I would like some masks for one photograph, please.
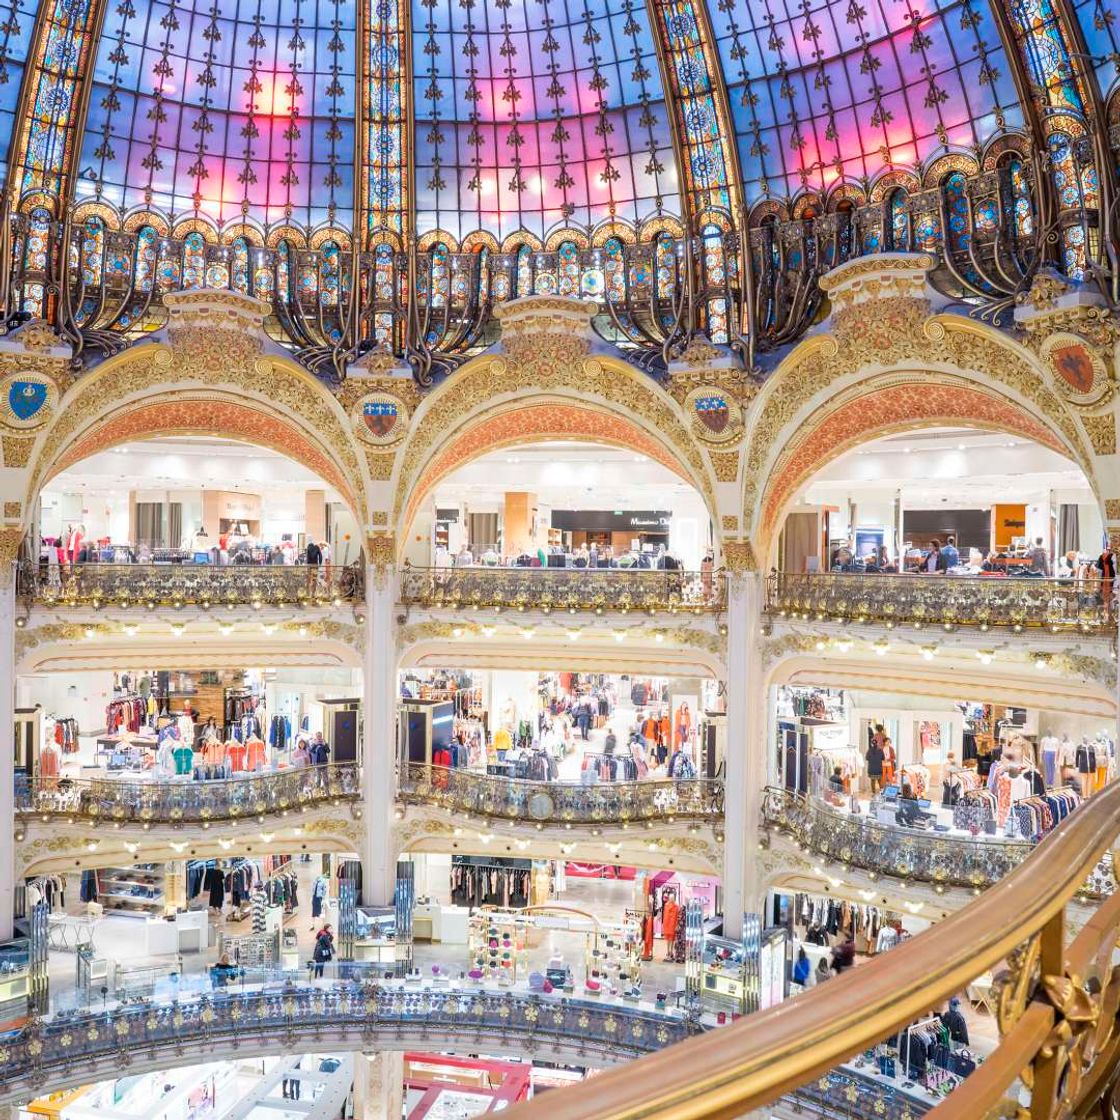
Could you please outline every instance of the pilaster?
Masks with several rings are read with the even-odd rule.
[[[399,1120],[402,1114],[403,1103],[404,1055],[402,1051],[383,1051],[376,1054],[354,1054],[354,1106],[353,1113],[355,1120]]]
[[[395,796],[396,718],[396,570],[391,563],[369,563],[366,569],[366,639],[363,660],[362,802],[364,815],[364,829],[361,854],[363,873],[363,901],[368,905],[387,905],[393,902],[397,854],[393,839],[393,808]]]
[[[743,913],[757,910],[760,904],[761,880],[756,857],[761,818],[762,791],[765,783],[766,751],[766,702],[760,640],[760,629],[763,601],[763,577],[756,571],[730,571],[728,578],[728,623],[727,738],[724,820],[723,908],[725,937],[741,937]]]

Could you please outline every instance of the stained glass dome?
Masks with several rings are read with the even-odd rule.
[[[733,342],[749,318],[757,344],[778,343],[792,330],[782,275],[823,271],[853,254],[903,249],[937,250],[945,289],[974,301],[1005,299],[1046,254],[1075,279],[1085,279],[1100,251],[1101,172],[1116,176],[1092,138],[1119,131],[1120,30],[1104,0],[937,0],[438,0],[20,0],[0,2],[0,125],[11,203],[18,214],[25,309],[39,314],[50,298],[50,226],[70,214],[90,225],[67,249],[97,288],[106,262],[131,284],[225,283],[260,296],[341,308],[354,277],[368,302],[360,333],[396,350],[468,345],[456,322],[479,304],[541,291],[603,300],[603,334],[622,346],[655,349],[683,322],[673,293],[689,289],[687,322],[717,342]],[[302,328],[292,308],[275,316],[285,340],[335,348],[358,329],[339,311]],[[136,330],[157,321],[132,309],[112,319],[89,311],[82,329]],[[805,295],[795,315],[802,330],[814,312],[814,295]],[[425,315],[406,326],[403,305],[421,303]]]

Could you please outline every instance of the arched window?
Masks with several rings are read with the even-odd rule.
[[[1016,158],[1009,162],[1008,167],[1011,203],[1011,225],[1016,238],[1022,241],[1030,240],[1034,232],[1033,212],[1029,184],[1021,161]]]
[[[723,288],[727,281],[727,277],[722,233],[715,225],[707,225],[702,232],[705,283],[709,288],[718,290]],[[729,342],[726,297],[718,296],[708,299],[708,336],[713,343],[719,344]]]
[[[478,250],[479,265],[478,270],[478,295],[480,302],[487,300],[491,292],[491,257],[490,250],[484,246]]]
[[[188,290],[202,288],[206,282],[205,271],[205,242],[201,232],[193,231],[185,237],[183,244],[183,259],[182,286]]]
[[[277,298],[283,303],[289,303],[291,296],[291,250],[287,239],[280,241],[277,247],[276,266],[276,286]]]
[[[942,188],[945,198],[948,226],[946,239],[948,249],[955,254],[967,256],[971,239],[968,211],[968,202],[965,192],[965,179],[963,173],[958,171],[950,174],[943,181]]]
[[[381,309],[374,313],[374,336],[378,343],[388,346],[393,345],[393,312],[387,308],[392,308],[394,302],[393,261],[393,249],[387,242],[381,242],[376,246],[374,256],[374,298]]]
[[[558,255],[558,291],[561,296],[573,297],[578,295],[580,290],[580,271],[579,252],[574,242],[566,241],[559,246]]]
[[[911,243],[910,238],[910,220],[908,206],[908,194],[904,188],[900,187],[894,190],[889,197],[888,206],[889,230],[889,246],[891,250],[898,252],[909,251]]]
[[[433,247],[431,254],[430,283],[430,306],[434,308],[442,308],[448,304],[450,279],[449,274],[448,251],[444,244],[440,243]]]
[[[1078,209],[1086,204],[1083,198],[1083,176],[1079,175],[1074,159],[1072,142],[1065,133],[1055,132],[1047,139],[1051,166],[1051,174],[1061,209]],[[1070,226],[1062,229],[1063,263],[1064,271],[1071,279],[1083,280],[1086,274],[1087,258],[1084,229],[1080,226]],[[1089,184],[1095,186],[1095,178]]]
[[[535,263],[533,289],[535,294],[554,295],[557,291],[556,255],[537,252],[535,256]]]
[[[325,241],[321,249],[321,259],[322,285],[320,299],[323,306],[337,307],[339,303],[341,275],[341,252],[337,243],[333,241]]]
[[[517,249],[517,272],[516,291],[517,297],[523,297],[533,293],[533,273],[531,255],[531,250],[526,244]]]
[[[134,273],[136,290],[146,292],[151,290],[153,286],[158,252],[158,237],[154,227],[147,225],[138,230],[135,253]]]
[[[239,236],[233,242],[231,248],[230,283],[233,290],[243,294],[249,294],[249,256],[248,243],[244,237]]]
[[[81,245],[81,269],[83,283],[88,287],[98,287],[102,284],[105,246],[105,228],[101,218],[92,215],[84,224]]]
[[[674,296],[677,287],[676,270],[677,261],[674,241],[668,233],[662,233],[656,239],[654,249],[654,263],[657,299],[670,301]]]
[[[51,218],[49,211],[42,207],[36,207],[30,212],[24,255],[24,266],[27,271],[44,272],[47,264],[48,242]],[[44,286],[40,281],[24,284],[21,309],[30,313],[36,317],[41,317],[44,309]]]
[[[253,275],[253,292],[257,299],[267,302],[272,302],[274,282],[274,273],[264,250],[257,249],[252,269]]]
[[[603,264],[606,298],[612,302],[624,302],[626,291],[623,248],[620,239],[611,236],[605,243],[603,247]]]

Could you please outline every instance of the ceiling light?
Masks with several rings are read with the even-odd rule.
[[[884,639],[879,639],[872,645],[877,656],[883,656],[889,651],[889,643]]]
[[[535,634],[535,629],[527,627],[521,630],[521,636],[526,640],[531,640]]]
[[[581,630],[577,629],[568,629],[567,634],[570,641],[577,641],[581,635]]]
[[[983,665],[990,665],[994,657],[994,652],[987,650],[977,650],[977,656]]]
[[[921,654],[924,660],[931,661],[938,651],[937,646],[928,645],[921,647]]]

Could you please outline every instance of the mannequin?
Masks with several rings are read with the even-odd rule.
[[[1044,779],[1048,788],[1057,785],[1058,763],[1060,755],[1060,742],[1052,733],[1048,733],[1040,742]]]
[[[1069,737],[1068,733],[1063,733],[1059,749],[1059,757],[1060,775],[1063,782],[1076,775],[1076,749]]]
[[[1116,558],[1110,546],[1106,545],[1096,562],[1096,567],[1100,575],[1102,603],[1108,616],[1112,617],[1112,601],[1114,581],[1116,577]]]
[[[81,524],[76,524],[68,529],[65,539],[64,548],[67,563],[72,565],[78,562],[83,543],[84,529]]]
[[[1096,768],[1096,747],[1088,740],[1087,736],[1083,736],[1075,752],[1077,776],[1081,793],[1083,798],[1088,797],[1093,791],[1093,784]]]
[[[671,946],[676,936],[677,925],[680,917],[680,907],[672,890],[667,890],[663,892],[662,913],[662,936]]]
[[[675,735],[674,744],[678,749],[689,741],[691,728],[691,715],[687,702],[682,702],[676,713],[675,724]]]

